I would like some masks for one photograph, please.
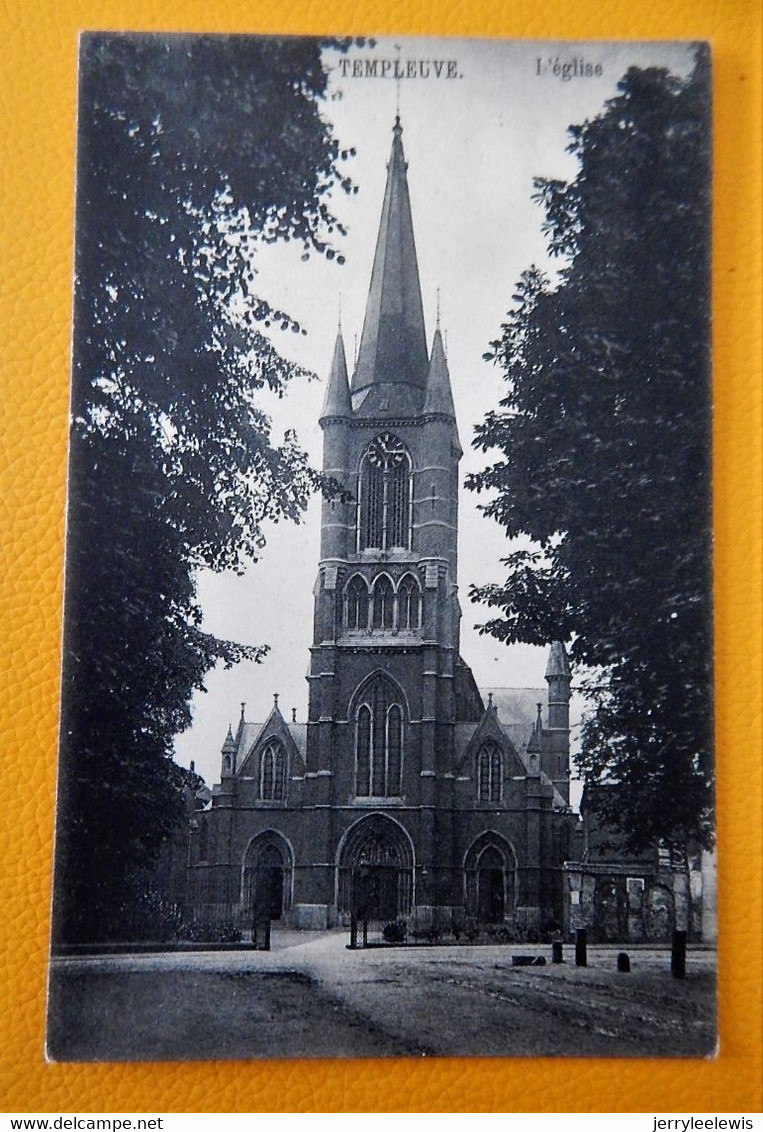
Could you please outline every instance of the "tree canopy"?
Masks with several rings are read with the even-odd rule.
[[[544,210],[548,248],[561,262],[554,281],[532,267],[520,279],[503,330],[488,354],[504,371],[507,394],[477,429],[475,446],[500,453],[497,461],[470,480],[471,488],[492,490],[484,509],[516,542],[505,558],[506,580],[472,591],[498,614],[482,628],[502,640],[540,644],[558,638],[570,642],[571,659],[586,670],[591,709],[583,728],[580,768],[589,783],[608,787],[593,792],[606,819],[617,822],[635,848],[657,839],[679,843],[711,840],[712,772],[709,306],[709,72],[705,49],[699,49],[692,75],[682,80],[661,69],[630,69],[598,117],[571,128],[569,150],[578,158],[578,175],[569,182],[536,178],[534,195]]]
[[[136,875],[150,865],[181,812],[183,773],[171,760],[173,737],[190,724],[190,698],[214,663],[261,657],[265,647],[231,644],[202,631],[194,574],[199,567],[239,569],[261,550],[263,519],[298,518],[318,480],[293,434],[276,443],[261,404],[262,389],[281,394],[289,381],[305,372],[278,353],[268,330],[303,331],[288,313],[272,307],[258,286],[257,249],[265,242],[295,240],[303,253],[336,257],[332,242],[343,230],[326,204],[331,188],[353,189],[340,165],[344,157],[320,111],[326,85],[319,41],[221,37],[84,36],[80,62],[75,315],[55,928],[60,938],[90,940],[124,933]]]

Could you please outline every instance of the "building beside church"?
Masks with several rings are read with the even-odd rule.
[[[565,862],[568,896],[565,934],[569,935],[579,928],[588,928],[591,941],[601,943],[669,943],[675,929],[684,930],[691,942],[714,943],[717,938],[715,855],[689,843],[680,848],[655,841],[636,853],[628,847],[627,840],[618,826],[603,821],[596,807],[596,795],[608,788],[602,784],[593,787],[587,783],[581,799],[581,837],[576,843],[581,855]]]
[[[427,346],[400,120],[395,120],[382,213],[357,364],[349,378],[341,330],[338,334],[320,422],[324,440],[323,471],[343,485],[347,499],[323,502],[320,558],[314,592],[314,632],[309,665],[308,720],[285,719],[276,701],[268,719],[257,725],[242,717],[223,742],[220,780],[206,809],[195,814],[190,847],[187,897],[195,915],[206,920],[233,919],[244,931],[263,912],[294,927],[320,929],[346,922],[359,901],[372,919],[404,919],[414,928],[481,922],[523,929],[564,924],[567,880],[564,869],[578,820],[569,807],[569,667],[562,643],[550,644],[545,690],[480,690],[460,653],[457,572],[459,461],[462,454],[440,326]]]

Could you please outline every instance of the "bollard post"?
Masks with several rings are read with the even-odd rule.
[[[563,945],[562,941],[552,941],[552,964],[561,964],[564,962],[563,953]]]
[[[350,920],[350,941],[349,945],[350,949],[357,949],[357,943],[358,921],[356,910],[352,910]]]
[[[270,930],[271,926],[269,917],[259,916],[255,920],[253,936],[254,945],[256,950],[270,951]]]
[[[674,930],[673,935],[671,957],[671,973],[674,978],[684,978],[686,967],[686,950],[687,932],[684,930]]]
[[[623,952],[619,952],[617,958],[617,968],[618,972],[626,973],[630,973],[631,967],[628,953]]]
[[[575,936],[575,965],[579,967],[587,967],[587,929],[583,928],[581,929],[576,929]]]

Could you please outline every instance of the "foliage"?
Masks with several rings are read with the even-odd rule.
[[[339,169],[343,157],[319,109],[326,85],[319,41],[95,35],[84,37],[81,51],[75,321],[57,879],[56,931],[65,940],[112,938],[135,895],[136,882],[181,814],[186,775],[171,762],[173,736],[190,724],[190,697],[212,665],[260,657],[264,650],[214,639],[202,630],[194,579],[198,567],[239,569],[262,549],[262,521],[298,518],[318,480],[292,433],[276,444],[260,400],[263,390],[278,395],[303,371],[280,355],[267,334],[274,327],[299,334],[302,328],[258,292],[257,251],[264,242],[296,240],[304,254],[336,255],[329,242],[343,231],[324,203],[331,187],[353,188]]]
[[[408,930],[406,921],[402,920],[388,922],[383,927],[383,939],[388,943],[401,943],[405,942]]]
[[[183,908],[170,900],[153,886],[153,879],[149,874],[142,877],[142,888],[125,906],[122,917],[116,927],[123,932],[127,928],[131,942],[136,942],[166,946],[181,943],[205,943],[228,944],[241,942],[243,933],[230,916],[214,920],[187,915]],[[118,940],[120,935],[115,935],[113,939]]]
[[[217,943],[238,943],[242,941],[243,933],[233,920],[229,918],[217,921],[194,918],[180,923],[178,934],[180,939],[192,942]]]
[[[572,661],[593,671],[587,687],[594,708],[584,728],[580,767],[589,782],[608,786],[596,793],[605,816],[621,824],[634,848],[658,838],[679,842],[694,837],[708,844],[712,824],[709,402],[709,73],[705,50],[699,49],[693,74],[683,81],[659,69],[630,69],[599,116],[571,129],[570,150],[580,162],[577,177],[569,183],[536,179],[536,197],[545,211],[549,250],[562,261],[558,279],[552,282],[533,267],[522,276],[505,324],[489,355],[506,374],[507,394],[477,430],[476,447],[499,450],[500,460],[469,481],[475,490],[493,489],[485,509],[516,542],[505,559],[506,581],[472,591],[499,614],[482,628],[506,642],[570,640]]]

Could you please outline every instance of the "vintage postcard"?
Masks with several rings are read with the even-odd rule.
[[[88,33],[80,45],[75,306],[62,707],[48,1054],[60,1061],[407,1056],[708,1057],[716,1051],[710,479],[710,57],[705,43],[275,38]]]

